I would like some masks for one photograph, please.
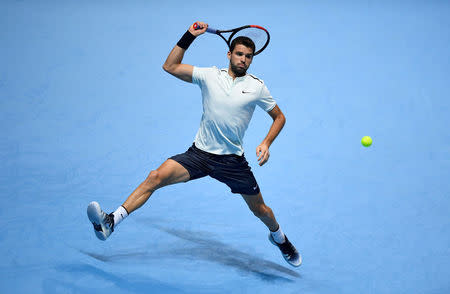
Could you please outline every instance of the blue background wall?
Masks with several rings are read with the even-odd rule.
[[[0,214],[0,293],[94,293],[100,290],[114,293],[353,293],[450,293],[450,228],[449,223],[450,197],[450,104],[448,83],[450,76],[450,3],[446,1],[265,1],[254,2],[230,1],[219,5],[212,2],[193,4],[189,1],[0,1],[0,184]],[[260,24],[269,29],[272,39],[268,48],[255,58],[249,71],[263,79],[287,117],[287,124],[272,148],[269,164],[258,167],[254,150],[270,128],[271,118],[258,108],[247,132],[244,147],[267,204],[272,207],[285,232],[303,255],[304,263],[299,269],[289,268],[276,249],[267,240],[267,229],[251,214],[240,197],[231,194],[225,185],[208,179],[167,187],[155,193],[145,206],[130,216],[105,243],[97,240],[84,212],[89,201],[98,200],[108,212],[118,207],[142,180],[168,157],[186,150],[195,136],[201,116],[200,89],[171,77],[161,69],[164,59],[190,24],[201,19],[217,28],[230,28],[246,24]],[[225,42],[207,33],[197,39],[187,52],[183,62],[200,66],[228,67]],[[361,147],[360,138],[368,134],[375,140],[370,148]]]

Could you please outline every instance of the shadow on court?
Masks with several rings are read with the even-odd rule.
[[[153,259],[163,259],[180,258],[206,261],[232,268],[254,275],[262,280],[271,281],[294,282],[293,278],[301,278],[300,274],[286,267],[270,261],[261,258],[254,254],[249,253],[233,248],[229,245],[214,239],[213,234],[203,232],[199,233],[194,231],[175,229],[162,226],[152,223],[152,227],[187,242],[191,246],[165,247],[165,249],[153,251],[138,249],[133,252],[122,252],[107,254],[99,254],[80,250],[80,252],[103,262],[107,262],[130,261],[137,262],[147,261]]]
[[[142,293],[150,289],[156,293],[187,293],[182,289],[150,278],[134,274],[129,276],[120,276],[103,270],[94,266],[85,264],[74,264],[70,265],[61,265],[56,268],[59,273],[67,273],[71,276],[80,279],[86,278],[88,275],[96,280],[106,282],[112,284],[116,287],[127,292],[136,293]],[[102,292],[106,290],[98,287],[94,284],[81,286],[79,284],[69,281],[56,278],[45,279],[42,286],[44,293],[90,293]]]

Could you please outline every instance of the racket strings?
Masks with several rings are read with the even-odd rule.
[[[259,53],[263,50],[264,50],[267,45],[269,41],[269,35],[264,30],[257,28],[249,27],[251,28],[246,28],[239,31],[232,37],[233,41],[236,37],[243,36],[250,38],[255,44],[255,55]]]

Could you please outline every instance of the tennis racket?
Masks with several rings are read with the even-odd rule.
[[[206,31],[210,33],[215,34],[221,37],[227,44],[229,49],[233,39],[240,36],[245,36],[251,39],[255,44],[255,51],[253,55],[256,55],[260,53],[266,48],[269,43],[270,39],[270,35],[268,31],[263,27],[256,25],[248,25],[228,30],[218,30],[208,26]],[[198,23],[194,23],[193,27],[197,30],[202,28]],[[227,39],[223,34],[227,34],[228,33],[230,34]]]

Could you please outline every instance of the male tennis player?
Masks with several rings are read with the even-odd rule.
[[[264,165],[269,159],[269,148],[285,124],[285,117],[262,81],[254,76],[247,73],[255,51],[255,45],[252,40],[246,37],[238,37],[231,42],[230,50],[227,55],[230,61],[228,69],[208,68],[201,68],[181,63],[185,52],[196,37],[204,33],[207,28],[207,23],[197,22],[202,29],[195,30],[193,24],[172,50],[163,65],[163,69],[181,80],[199,85],[203,98],[203,116],[193,145],[184,153],[176,155],[165,161],[158,169],[151,171],[149,175],[117,210],[109,215],[103,212],[97,202],[90,203],[87,210],[89,219],[93,224],[96,235],[100,240],[106,240],[122,220],[145,203],[156,190],[165,186],[209,176],[228,185],[232,193],[241,194],[250,209],[270,230],[269,240],[279,248],[286,261],[293,266],[300,266],[301,256],[282,231],[270,207],[265,204],[256,180],[244,156],[243,146],[243,137],[257,104],[273,118],[272,125],[266,137],[256,149],[259,165]]]

